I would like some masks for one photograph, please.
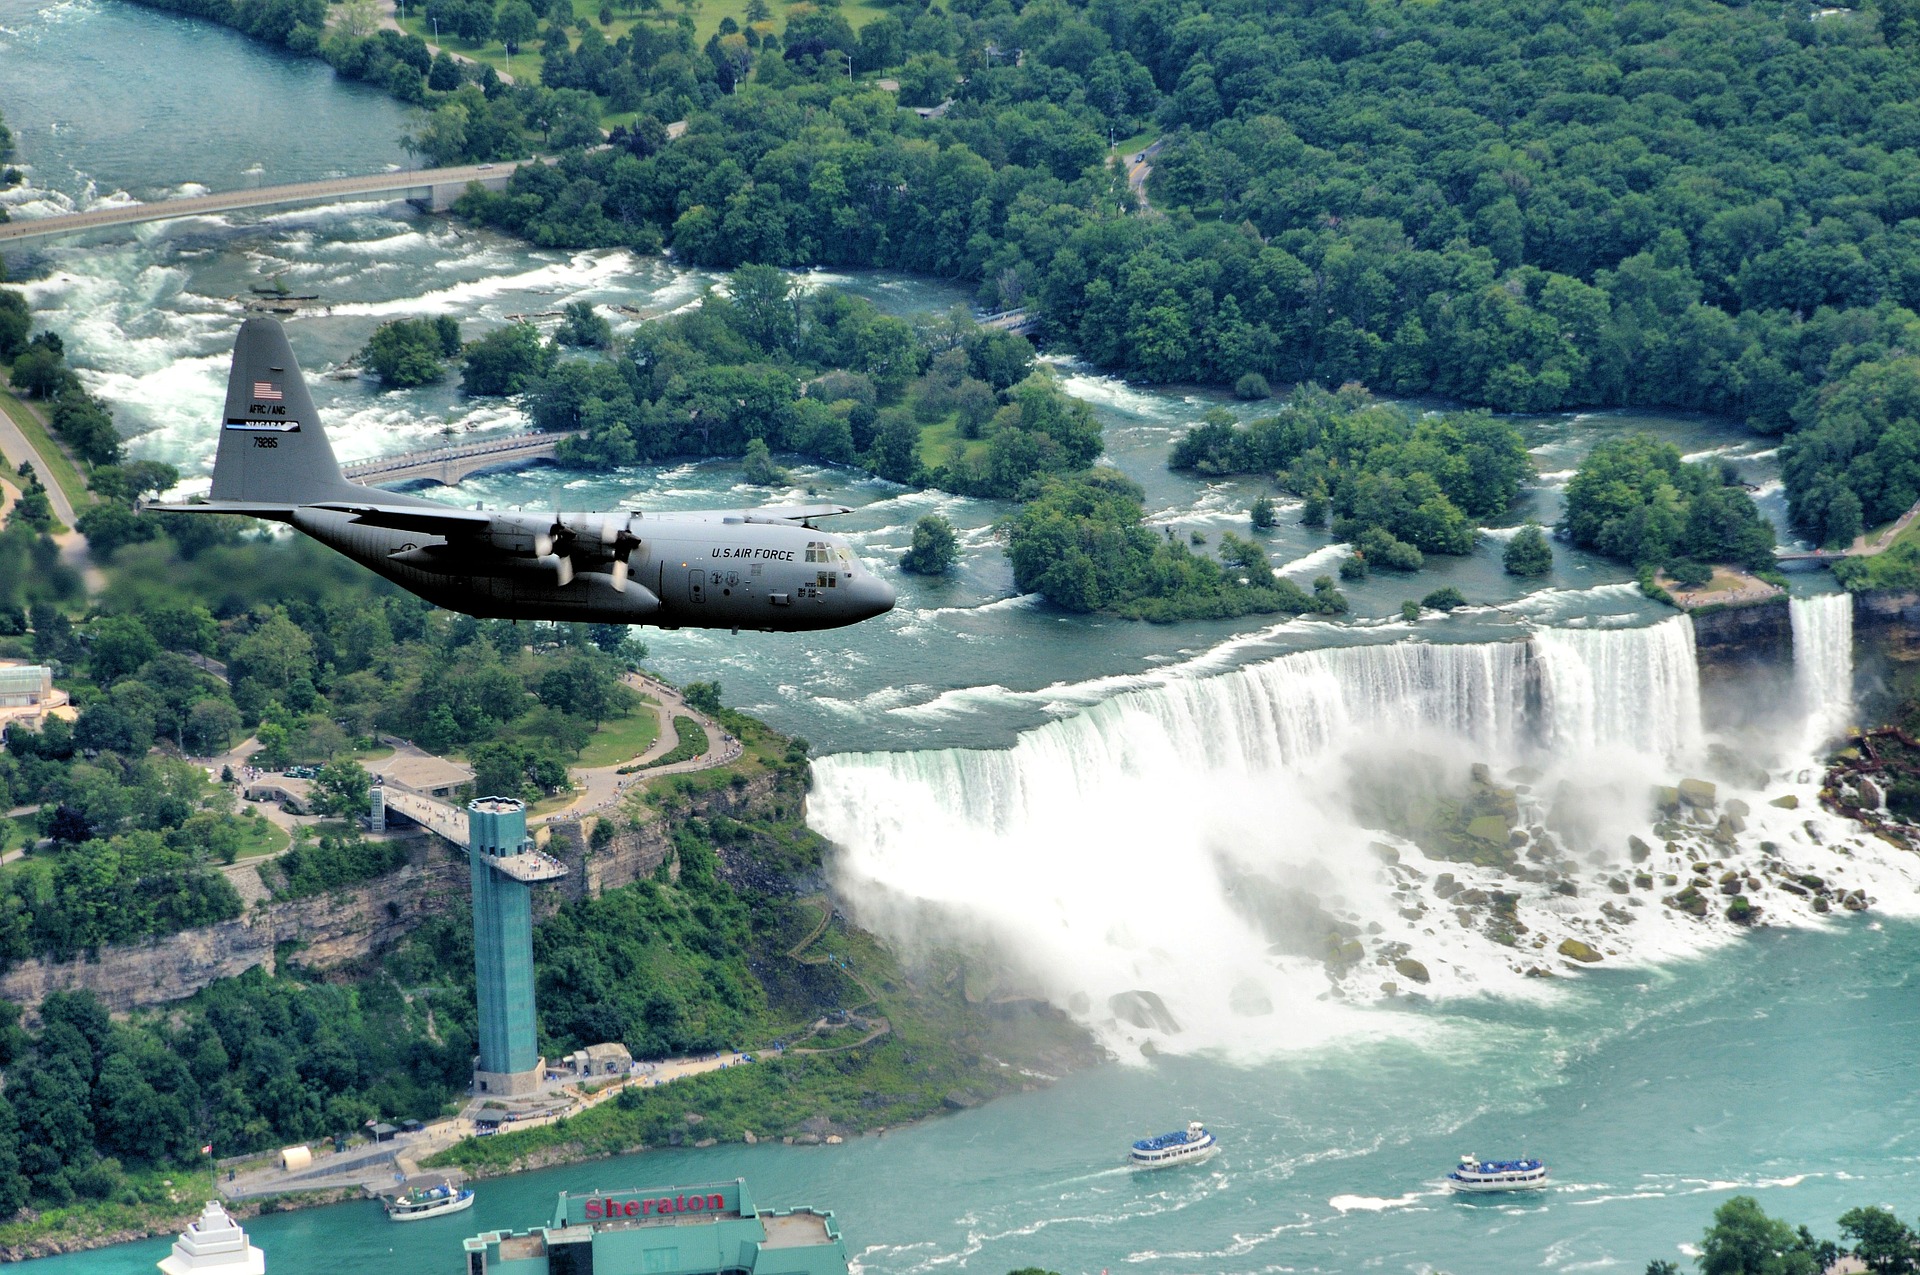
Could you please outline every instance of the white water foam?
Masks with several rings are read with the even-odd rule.
[[[1061,702],[1062,719],[1023,734],[1013,747],[834,756],[816,762],[810,821],[837,846],[836,883],[860,919],[911,950],[916,943],[956,944],[997,968],[1006,995],[1038,995],[1074,1013],[1124,1059],[1154,1048],[1251,1056],[1313,1045],[1356,1031],[1430,1033],[1434,1020],[1362,1010],[1395,977],[1399,954],[1421,961],[1424,995],[1553,995],[1530,971],[1565,972],[1557,949],[1575,937],[1612,962],[1670,960],[1728,940],[1738,928],[1716,908],[1702,921],[1659,902],[1697,857],[1719,859],[1754,877],[1779,869],[1816,872],[1899,908],[1915,899],[1916,867],[1817,809],[1817,777],[1809,768],[1797,786],[1798,812],[1747,801],[1751,845],[1690,849],[1699,839],[1629,860],[1629,837],[1659,845],[1648,791],[1692,772],[1706,759],[1690,619],[1683,616],[1635,629],[1536,629],[1528,640],[1437,645],[1416,641],[1298,652],[1219,674],[1112,679],[1092,707]],[[1517,827],[1533,830],[1527,857],[1549,872],[1524,881],[1498,868],[1431,859],[1409,840],[1380,831],[1462,796],[1469,762],[1482,762],[1517,794]],[[1468,890],[1513,892],[1523,940],[1507,947],[1488,940],[1488,922],[1434,889],[1443,871]],[[1757,896],[1771,922],[1815,924],[1804,902],[1767,889]],[[976,687],[892,712],[944,712],[1015,693]],[[1321,958],[1350,937],[1366,955],[1332,974]],[[1628,882],[1643,872],[1672,877],[1661,890]]]

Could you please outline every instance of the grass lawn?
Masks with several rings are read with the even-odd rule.
[[[585,768],[601,767],[630,761],[651,746],[659,736],[658,716],[651,707],[641,706],[626,716],[602,723],[591,737],[574,765]]]
[[[967,440],[960,436],[956,415],[922,428],[920,438],[918,453],[923,463],[930,468],[950,465],[957,458],[977,459],[984,456],[988,448],[987,441],[980,439]]]
[[[352,760],[363,762],[385,760],[394,754],[394,748],[386,745],[377,745],[370,748],[355,751],[352,755]]]
[[[264,817],[244,818],[240,820],[242,831],[241,847],[238,854],[239,860],[277,854],[286,849],[290,842],[290,836],[285,830]]]
[[[23,846],[31,846],[40,836],[36,815],[24,815],[0,821],[0,851],[10,850]]]
[[[1897,545],[1905,543],[1920,543],[1920,518],[1916,518],[1886,545],[1882,551],[1890,550]],[[1885,527],[1869,534],[1868,544],[1873,544],[1877,536],[1884,533]]]
[[[1130,160],[1132,156],[1141,152],[1161,135],[1164,130],[1154,127],[1130,137],[1116,140],[1114,147],[1123,165]]]
[[[0,408],[13,420],[45,462],[47,472],[40,475],[43,482],[50,482],[62,491],[76,512],[83,511],[93,503],[93,498],[84,480],[67,454],[52,438],[33,411],[8,388],[0,388]]]

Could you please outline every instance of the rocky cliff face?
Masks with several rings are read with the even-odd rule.
[[[1909,591],[1866,591],[1854,595],[1854,620],[1856,635],[1869,644],[1875,653],[1900,664],[1920,661],[1920,593]]]
[[[1695,612],[1692,616],[1703,713],[1710,730],[1740,722],[1757,703],[1772,702],[1791,692],[1794,669],[1792,615],[1785,596],[1760,603]]]
[[[114,1013],[188,997],[215,980],[235,976],[259,965],[273,972],[282,954],[304,965],[332,966],[390,947],[424,920],[467,902],[467,862],[440,843],[419,847],[411,863],[389,876],[359,887],[281,903],[261,903],[239,919],[138,944],[105,948],[94,955],[65,962],[28,961],[0,974],[0,998],[32,1007],[52,991],[90,990]]]
[[[672,855],[672,829],[677,819],[689,816],[709,818],[720,814],[743,820],[770,815],[781,818],[803,804],[805,798],[792,779],[763,773],[702,794],[635,826],[621,818],[598,816],[549,823],[546,848],[568,866],[569,875],[557,893],[572,901],[590,897],[648,878]],[[603,821],[613,829],[609,834],[596,832]]]
[[[306,967],[327,968],[358,960],[393,946],[427,919],[468,905],[470,890],[467,858],[435,837],[424,835],[409,864],[393,874],[359,887],[282,903],[262,902],[239,919],[138,944],[117,946],[66,962],[28,961],[0,974],[0,998],[32,1009],[51,991],[91,990],[112,1013],[185,999],[218,979],[236,976],[258,965],[272,972],[283,957]],[[548,834],[548,849],[569,866],[569,876],[559,888],[539,892],[542,910],[624,886],[652,875],[672,853],[671,831],[677,817],[724,814],[743,819],[793,806],[803,798],[791,779],[762,774],[700,795],[636,826],[620,819],[598,847],[592,845],[597,818],[554,822]]]

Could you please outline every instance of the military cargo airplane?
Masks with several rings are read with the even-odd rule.
[[[781,631],[823,630],[885,614],[895,604],[893,587],[856,559],[844,538],[817,531],[813,520],[850,510],[832,505],[659,513],[631,511],[542,513],[461,509],[420,497],[353,484],[342,475],[281,325],[270,317],[245,320],[236,341],[208,501],[146,505],[151,511],[242,515],[283,522],[439,606],[479,617]]]

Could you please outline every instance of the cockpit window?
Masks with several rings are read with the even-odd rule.
[[[827,542],[811,541],[806,545],[805,556],[805,561],[810,563],[827,562],[832,561],[831,547]]]
[[[839,562],[850,565],[852,564],[853,558],[848,548],[842,545],[835,545],[833,548],[835,556]]]

